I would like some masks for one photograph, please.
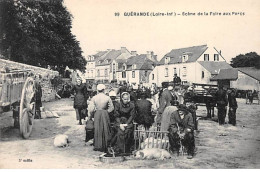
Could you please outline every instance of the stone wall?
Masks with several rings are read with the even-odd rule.
[[[7,67],[10,69],[29,69],[35,74],[39,74],[42,76],[42,80],[41,83],[43,95],[42,97],[42,101],[50,101],[55,99],[55,96],[56,92],[52,86],[51,81],[52,78],[59,75],[60,74],[56,71],[50,70],[43,68],[38,67],[25,64],[2,59],[0,59],[0,69],[5,69],[3,68]]]

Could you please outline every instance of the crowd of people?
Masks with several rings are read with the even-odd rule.
[[[183,95],[178,94],[178,90],[180,90],[180,81],[170,83],[166,82],[162,83],[162,88],[158,88],[154,83],[149,89],[141,84],[136,88],[135,88],[127,83],[122,84],[118,89],[112,89],[108,91],[104,84],[98,84],[95,91],[85,84],[82,83],[81,79],[77,79],[77,84],[70,89],[74,92],[74,106],[76,113],[76,117],[79,121],[79,125],[82,125],[82,120],[88,116],[88,119],[86,123],[86,142],[93,138],[94,142],[93,141],[94,150],[109,153],[113,151],[118,154],[130,154],[135,148],[134,141],[134,124],[142,125],[146,131],[153,125],[161,127],[161,130],[169,131],[169,138],[172,152],[179,153],[180,144],[187,147],[188,158],[194,156],[194,149],[195,145],[193,132],[196,128],[196,107],[191,105],[187,107],[183,104],[185,100]],[[153,102],[149,101],[154,98]]]
[[[76,118],[82,126],[82,120],[88,117],[86,124],[86,142],[93,139],[94,150],[109,153],[113,151],[118,154],[129,154],[135,149],[134,130],[134,124],[142,125],[146,131],[152,126],[159,127],[161,131],[168,131],[168,135],[170,146],[170,150],[179,154],[181,147],[184,147],[190,159],[194,156],[195,144],[194,132],[198,129],[197,124],[196,105],[194,89],[192,86],[185,86],[181,85],[181,80],[176,74],[172,82],[162,82],[162,88],[158,88],[154,83],[149,89],[141,84],[136,87],[127,83],[125,83],[118,88],[113,88],[109,89],[104,84],[92,85],[86,84],[78,77],[77,84],[69,89],[64,87],[64,90],[74,92],[74,106],[76,113]],[[209,88],[208,93],[214,97],[214,101],[206,101],[207,113],[207,117],[214,115],[214,105],[218,110],[218,120],[220,125],[224,125],[227,108],[229,104],[229,123],[236,126],[236,114],[237,104],[235,96],[235,89],[228,92],[220,86],[217,91],[213,94]]]

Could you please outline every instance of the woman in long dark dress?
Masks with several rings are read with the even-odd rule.
[[[83,114],[82,110],[87,108],[87,99],[85,95],[85,91],[86,87],[85,84],[83,84],[81,79],[79,77],[77,80],[77,84],[73,86],[72,91],[72,92],[75,91],[76,95],[75,93],[74,102],[74,107],[76,111],[76,119],[79,120],[79,125],[82,125],[82,119],[86,117],[84,113]]]
[[[94,151],[108,152],[107,151],[107,149],[110,143],[111,137],[110,121],[109,114],[111,112],[115,109],[114,108],[111,98],[104,93],[105,87],[105,85],[101,84],[100,83],[97,87],[98,93],[97,95],[93,97],[91,101],[92,101],[95,107],[94,114]]]
[[[131,101],[130,103],[130,97],[129,93],[125,92],[121,94],[121,99],[120,103],[116,104],[114,112],[115,118],[115,124],[117,132],[115,136],[116,137],[113,137],[111,141],[111,146],[115,148],[114,149],[116,153],[129,153],[131,152],[131,148],[134,144],[134,130],[133,121],[136,115],[135,106]]]
[[[115,109],[109,113],[110,122],[111,130],[111,138],[113,138],[117,132],[117,130],[115,124],[115,117],[114,113],[115,113],[114,111]],[[116,92],[114,91],[110,91],[109,94],[109,96],[111,99],[114,107],[118,105],[116,104],[120,104],[119,103],[116,99]]]

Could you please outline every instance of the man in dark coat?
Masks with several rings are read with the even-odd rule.
[[[128,90],[128,92],[130,95],[130,101],[135,104],[137,100],[137,96],[135,91],[134,91],[132,86],[130,86]]]
[[[176,73],[175,72],[173,80],[174,86],[179,85],[181,85],[181,80],[179,76],[178,77]]]
[[[252,90],[249,90],[248,93],[249,104],[252,104],[253,102],[253,94]]]
[[[222,85],[219,85],[219,89],[216,93],[217,108],[218,110],[218,120],[220,125],[224,125],[226,116],[227,106],[228,102],[227,95],[226,91],[224,90]]]
[[[35,118],[37,119],[41,119],[41,113],[40,108],[42,105],[42,100],[41,102],[42,94],[41,79],[42,78],[41,75],[37,75],[35,79],[36,79],[35,86],[36,90],[35,95],[36,107],[35,105],[36,113]]]
[[[234,88],[233,90],[232,88],[231,93],[228,94],[229,110],[228,116],[229,118],[229,124],[232,124],[234,127],[236,124],[236,110],[238,107],[235,95],[236,95]]]
[[[161,118],[162,114],[163,113],[165,108],[169,106],[171,106],[171,102],[173,102],[173,96],[169,90],[168,89],[168,85],[170,85],[166,82],[163,82],[162,85],[163,89],[161,95],[159,97],[159,105],[158,114],[157,123],[160,123],[161,122]]]
[[[181,147],[182,146],[183,146],[187,149],[188,157],[186,157],[190,159],[193,157],[194,153],[195,146],[194,131],[194,124],[192,115],[188,112],[187,108],[185,105],[181,104],[180,106],[179,104],[178,110],[173,112],[170,119],[170,125],[168,130],[169,132],[169,140],[172,152],[178,151],[177,152],[178,155]]]
[[[121,98],[121,94],[124,92],[127,92],[128,91],[127,84],[125,81],[123,84],[119,89],[120,98]]]
[[[207,114],[207,118],[215,117],[214,116],[214,108],[216,104],[216,101],[214,95],[213,97],[214,93],[214,90],[211,86],[208,90],[208,94],[206,96],[206,104]]]
[[[144,125],[145,129],[147,129],[148,130],[152,125],[154,121],[154,117],[152,115],[152,103],[146,99],[146,95],[147,94],[143,93],[141,95],[141,100],[138,100],[136,103],[136,113],[137,111],[136,121],[139,125],[140,124]]]

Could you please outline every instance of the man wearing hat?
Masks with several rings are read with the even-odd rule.
[[[194,123],[192,115],[188,112],[187,107],[182,104],[178,106],[178,110],[173,112],[170,119],[170,123],[168,131],[169,131],[169,135],[168,135],[171,148],[171,149],[174,153],[176,150],[178,155],[181,147],[182,146],[184,146],[187,151],[188,155],[188,159],[192,158],[194,154],[195,145],[194,132]]]
[[[229,109],[228,116],[229,120],[229,124],[232,124],[234,127],[236,124],[236,110],[238,107],[236,99],[235,95],[236,97],[236,94],[235,89],[232,89],[230,93],[228,95]]]
[[[217,92],[216,93],[217,108],[218,110],[218,117],[219,125],[224,125],[225,123],[226,114],[228,101],[227,96],[227,94],[223,87],[223,85],[219,85],[219,88]]]
[[[139,100],[137,100],[136,105],[136,110],[137,114],[136,118],[136,122],[141,125],[145,125],[144,126],[147,131],[152,125],[154,121],[154,118],[152,114],[152,104],[149,100],[145,99],[147,98],[147,94],[146,96],[145,92],[142,92],[140,96],[142,98]]]
[[[41,100],[42,96],[42,92],[41,81],[42,78],[40,74],[39,73],[36,77],[35,75],[35,82],[36,80],[35,85],[36,91],[35,95],[36,105],[36,113],[35,118],[37,119],[41,119],[41,112],[40,107],[42,106],[42,102]]]
[[[181,85],[181,80],[179,76],[178,77],[176,72],[174,75],[173,81],[174,85],[174,86],[179,85]]]
[[[169,89],[168,90],[168,86],[171,90],[171,85],[170,87],[168,82],[163,82],[162,85],[163,89],[161,94],[159,96],[159,107],[158,111],[159,115],[157,119],[157,123],[158,121],[160,124],[161,118],[161,116],[164,111],[166,107],[171,106],[171,102],[173,101],[173,96]]]

